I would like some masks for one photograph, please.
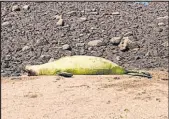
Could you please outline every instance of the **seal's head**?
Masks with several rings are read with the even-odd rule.
[[[36,70],[35,72],[33,69],[33,67],[28,65],[29,66],[26,66],[22,69],[29,74],[27,75],[29,76],[37,76]]]

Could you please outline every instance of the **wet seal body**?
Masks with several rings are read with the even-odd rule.
[[[140,76],[151,77],[149,73],[134,71],[129,71],[118,65],[106,59],[100,57],[90,56],[81,56],[77,55],[75,56],[68,56],[64,57],[52,62],[47,63],[40,65],[29,65],[25,67],[25,71],[27,71],[29,76],[48,75],[54,75],[58,74],[62,75],[62,72],[71,74],[76,75],[118,75],[127,74],[131,75]]]

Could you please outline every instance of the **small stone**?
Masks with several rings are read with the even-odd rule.
[[[91,47],[89,47],[88,50],[91,51],[94,49]]]
[[[89,41],[88,44],[90,46],[98,46],[102,45],[103,41],[101,40],[92,40],[94,41]]]
[[[127,51],[128,49],[128,44],[129,40],[127,36],[125,39],[124,37],[124,39],[119,45],[120,50],[123,51]]]
[[[116,56],[116,60],[119,61],[121,60],[120,56]]]
[[[55,23],[59,26],[63,26],[64,24],[64,23],[63,19],[59,19],[57,23]]]
[[[1,69],[1,73],[4,73],[4,70]]]
[[[19,73],[14,73],[10,76],[21,76],[21,74]],[[14,77],[17,78],[19,77]]]
[[[19,77],[11,77],[10,80],[21,80],[23,78]],[[19,74],[19,76],[20,76],[20,75]]]
[[[164,30],[162,28],[158,28],[156,29],[158,32],[162,32]]]
[[[167,41],[162,44],[164,47],[168,47],[169,45],[168,46],[168,41]]]
[[[11,23],[7,21],[5,22],[4,22],[0,25],[3,26],[12,27]]]
[[[62,49],[65,50],[71,50],[71,47],[67,44],[66,44],[62,46]]]
[[[49,55],[41,55],[40,58],[45,60],[46,59],[50,59],[52,57]]]
[[[112,15],[120,15],[120,12],[113,12]]]
[[[15,5],[12,7],[12,11],[20,11],[20,9],[18,5]]]
[[[78,43],[77,42],[76,47],[82,47],[86,44],[84,43]]]
[[[80,23],[81,22],[87,21],[87,18],[85,17],[81,17],[80,19]]]
[[[52,58],[49,58],[51,59],[47,62],[52,62],[56,59]]]
[[[29,10],[30,8],[30,6],[28,5],[24,5],[23,8],[25,10]]]
[[[122,37],[114,37],[109,41],[114,45],[119,45],[119,44],[121,41]]]
[[[85,54],[85,50],[83,49],[80,50],[80,55],[84,55]]]
[[[24,46],[22,49],[22,51],[26,51],[27,50],[31,48],[28,46]]]
[[[57,20],[62,18],[62,15],[57,15],[53,16],[53,18]]]
[[[165,17],[159,17],[156,19],[160,20],[163,19],[168,19],[168,16],[163,16]]]
[[[158,23],[158,26],[162,26],[166,25],[162,22]]]
[[[61,37],[64,37],[66,35],[63,33],[62,32]]]
[[[134,34],[132,32],[128,32],[124,34],[124,37],[128,36],[132,36]]]
[[[96,30],[98,28],[93,27],[89,28],[92,30]]]
[[[76,11],[71,11],[67,13],[68,15],[73,16],[71,15],[76,15]]]
[[[119,80],[121,78],[119,77],[114,77],[115,80]]]
[[[109,102],[108,100],[106,104],[110,104],[111,103],[110,99]]]

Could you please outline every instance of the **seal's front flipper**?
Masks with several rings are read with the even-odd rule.
[[[60,76],[67,77],[72,77],[74,75],[71,73],[65,72],[61,72],[57,74]]]

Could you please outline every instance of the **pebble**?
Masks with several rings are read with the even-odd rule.
[[[1,69],[1,73],[4,73],[4,70]]]
[[[114,37],[109,41],[114,45],[119,45],[119,44],[121,41],[122,37]]]
[[[77,42],[76,47],[82,47],[86,44],[84,43],[78,43]]]
[[[49,55],[41,55],[40,58],[45,59],[50,59],[52,57]]]
[[[161,32],[164,30],[161,28],[156,28],[156,31]]]
[[[121,43],[120,41],[119,47],[121,51],[125,51],[128,50],[128,46],[129,42],[130,42],[128,37],[124,37],[123,39],[124,39]]]
[[[31,48],[28,46],[24,46],[22,49],[22,51],[26,51],[27,50]]]
[[[12,11],[20,11],[20,9],[18,5],[15,5],[12,7]]]
[[[67,44],[66,44],[62,46],[62,49],[65,50],[71,50],[71,47]]]
[[[79,20],[80,18],[80,22],[88,21],[87,20],[87,18],[85,17],[80,17]]]
[[[90,46],[99,46],[104,42],[101,40],[92,40],[94,41],[89,41],[88,44]]]
[[[93,47],[89,47],[88,50],[91,51],[93,50]]]
[[[7,22],[4,22],[0,25],[5,26],[11,27],[12,26],[10,22],[6,21]]]
[[[25,10],[29,10],[30,8],[30,6],[28,5],[24,5],[23,8]]]
[[[128,36],[132,36],[134,34],[132,32],[128,32],[124,34],[124,37]]]
[[[49,58],[51,59],[47,62],[52,62],[56,59],[52,58]]]
[[[64,24],[64,22],[62,18],[61,19],[60,18],[56,24],[60,26],[63,26]]]
[[[164,47],[168,47],[169,45],[168,46],[168,41],[167,41],[162,44]]]
[[[158,23],[158,26],[162,26],[166,25],[162,22]]]
[[[10,76],[20,76],[22,75],[19,73],[14,73]],[[16,78],[18,77],[14,77]]]
[[[163,16],[165,17],[159,17],[156,19],[160,20],[163,19],[168,19],[168,16]]]
[[[120,12],[113,12],[112,15],[120,15]]]
[[[67,13],[68,15],[73,16],[71,15],[76,15],[76,11],[71,11]]]
[[[116,60],[119,61],[121,60],[120,56],[116,56]]]
[[[57,20],[62,18],[62,15],[57,15],[53,16],[53,18]]]

